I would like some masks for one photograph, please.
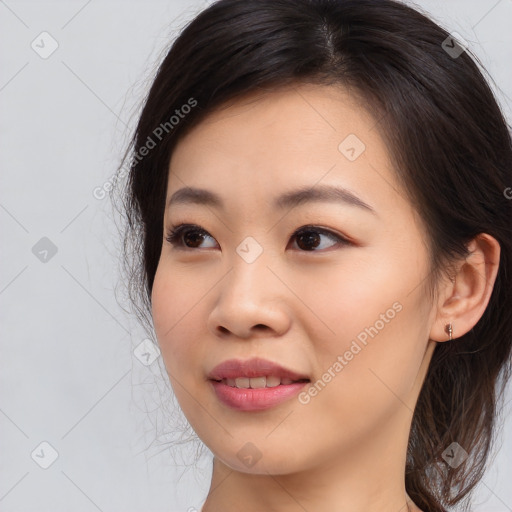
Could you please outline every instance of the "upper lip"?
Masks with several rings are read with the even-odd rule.
[[[300,374],[271,361],[260,358],[252,358],[247,360],[233,359],[227,360],[214,367],[208,375],[208,378],[212,380],[233,379],[241,377],[251,378],[267,376],[274,376],[282,378],[288,378],[292,380],[310,380],[306,375]]]

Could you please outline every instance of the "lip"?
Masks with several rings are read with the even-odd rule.
[[[307,375],[298,373],[266,359],[258,358],[252,358],[248,360],[233,359],[227,360],[214,367],[208,375],[208,379],[217,381],[226,378],[234,379],[240,377],[245,377],[249,378],[267,376],[274,376],[282,378],[288,378],[292,380],[310,379]]]
[[[259,358],[253,358],[245,361],[236,359],[227,360],[218,365],[209,373],[208,377],[214,391],[221,402],[231,408],[241,411],[259,411],[269,409],[278,405],[298,394],[301,389],[310,382],[309,377],[267,360]],[[290,384],[281,384],[275,387],[257,388],[236,388],[219,381],[223,379],[235,379],[241,377],[251,378],[262,376],[274,376],[302,382],[294,382]]]

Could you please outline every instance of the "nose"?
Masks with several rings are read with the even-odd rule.
[[[216,336],[225,338],[234,337],[246,339],[257,337],[272,337],[284,335],[290,327],[290,315],[287,309],[289,303],[286,296],[287,288],[269,267],[267,259],[262,256],[252,263],[248,263],[237,256],[233,262],[233,267],[215,289],[218,294],[212,310],[207,321],[208,330]]]

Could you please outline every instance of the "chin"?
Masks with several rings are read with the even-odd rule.
[[[250,442],[245,442],[240,449],[227,453],[223,450],[214,452],[217,459],[232,470],[243,473],[254,475],[283,475],[295,473],[303,471],[307,469],[307,463],[303,460],[300,461],[290,457],[290,452],[296,451],[291,447],[280,450],[276,450],[274,447],[270,448],[265,447],[261,449],[257,448],[256,445]]]

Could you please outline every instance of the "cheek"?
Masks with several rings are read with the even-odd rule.
[[[194,290],[190,285],[190,280],[187,281],[186,276],[159,265],[154,280],[152,294],[152,315],[155,332],[166,368],[171,377],[180,375],[184,368],[190,368],[189,360],[193,358],[195,347],[194,343],[197,338],[194,334],[194,330],[199,328],[200,323],[197,318],[198,305],[200,290]],[[185,287],[185,281],[189,283]]]
[[[350,272],[345,271],[333,272],[331,267],[321,282],[329,283],[323,286],[323,293],[317,292],[311,296],[311,307],[331,330],[328,336],[317,337],[316,351],[321,373],[332,367],[339,355],[343,356],[347,363],[342,372],[346,379],[350,375],[351,383],[377,385],[379,374],[392,385],[406,392],[415,378],[423,356],[428,337],[428,322],[430,306],[425,289],[424,279],[428,272],[428,264],[425,253],[409,244],[408,251],[390,245],[386,250],[369,252],[350,267]],[[314,333],[310,332],[310,339],[315,339]]]
[[[197,402],[204,379],[199,362],[204,360],[204,353],[199,341],[205,336],[201,335],[204,318],[204,305],[201,301],[206,292],[204,286],[198,286],[191,276],[187,276],[185,272],[181,272],[159,265],[155,276],[152,293],[152,311],[154,328],[164,363],[173,391],[180,406],[188,420],[195,425],[199,422],[202,409],[197,407]]]
[[[417,307],[417,297],[410,293],[418,283],[421,266],[414,266],[401,255],[395,253],[392,248],[387,250],[383,248],[354,256],[350,255],[339,265],[330,265],[315,273],[304,272],[299,281],[307,291],[302,295],[310,310],[307,317],[318,320],[309,324],[315,323],[323,328],[322,336],[326,342],[326,346],[341,348],[346,341],[358,337],[362,342],[370,336],[368,329],[374,334],[376,329],[379,334],[389,330],[389,326],[400,324],[404,316],[401,310]],[[312,341],[316,338],[310,332]],[[316,339],[322,339],[317,335]]]

